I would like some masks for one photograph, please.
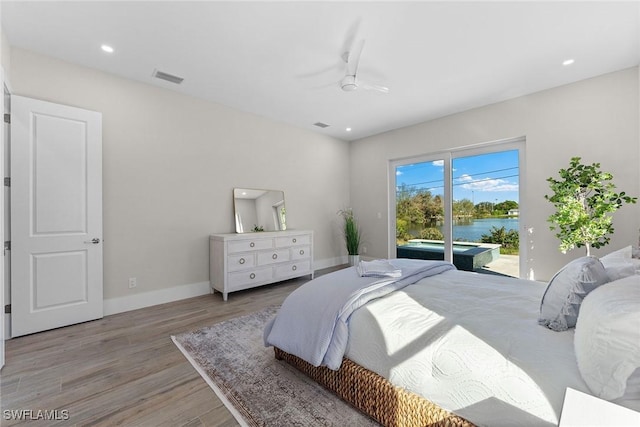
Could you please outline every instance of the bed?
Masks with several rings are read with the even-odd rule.
[[[439,261],[390,260],[398,270],[410,270],[420,263],[429,263],[429,274],[412,274],[413,278],[398,285],[395,278],[369,278],[368,282],[352,267],[317,278],[292,293],[277,316],[265,329],[265,345],[274,345],[276,358],[287,361],[384,425],[411,426],[479,426],[558,425],[566,387],[593,394],[578,366],[574,342],[575,328],[569,327],[559,332],[539,324],[542,302],[550,293],[548,284],[512,278],[459,271]],[[340,351],[327,358],[334,346],[322,336],[316,338],[319,318],[335,318],[332,334],[345,327],[347,338],[338,338]],[[611,400],[636,411],[640,410],[640,396],[629,392]],[[328,309],[335,294],[344,294],[351,309],[339,308],[335,315]],[[309,339],[318,341],[325,354],[318,356],[309,351]],[[583,265],[569,269],[564,276],[582,271],[582,280],[593,281],[594,273],[585,278]],[[369,298],[361,299],[364,282],[366,288],[373,284],[377,291]],[[629,381],[640,378],[640,369],[633,376],[627,371],[640,363],[632,360],[626,370]],[[608,274],[603,276],[602,283],[610,281]],[[553,279],[564,287],[566,280]],[[640,290],[636,275],[632,280]],[[391,282],[391,289],[380,291]]]

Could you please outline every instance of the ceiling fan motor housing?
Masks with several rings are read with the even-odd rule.
[[[357,87],[355,76],[353,75],[346,75],[341,82],[341,87],[343,91],[352,91],[356,90],[358,86]]]

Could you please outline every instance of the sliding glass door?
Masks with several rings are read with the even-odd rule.
[[[395,166],[395,176],[396,184],[395,188],[396,236],[396,257],[401,258],[411,258],[436,260],[451,259],[446,254],[446,242],[451,240],[445,237],[448,220],[445,215],[445,159],[436,158],[409,164],[403,164]]]
[[[512,276],[519,277],[519,166],[519,150],[507,150],[489,153],[465,156],[452,157],[452,214],[453,218],[452,239],[467,248],[475,248],[469,252],[469,257],[474,256],[473,269]]]
[[[390,256],[402,258],[443,259],[453,262],[459,269],[492,273],[520,277],[520,257],[524,246],[520,240],[521,220],[520,194],[522,187],[521,172],[524,155],[524,139],[444,152],[390,162],[390,213],[395,214],[391,227],[395,232],[390,248]]]

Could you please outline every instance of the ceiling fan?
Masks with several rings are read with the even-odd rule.
[[[350,50],[346,52],[342,55],[342,59],[346,64],[346,70],[345,75],[339,83],[342,90],[347,92],[354,91],[358,89],[373,90],[384,93],[389,93],[389,88],[388,87],[366,83],[359,79],[357,72],[365,40],[361,39],[353,44]]]

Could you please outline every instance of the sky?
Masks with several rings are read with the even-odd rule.
[[[507,200],[519,201],[519,183],[518,150],[512,150],[473,156],[456,158],[452,160],[453,189],[453,200],[471,199],[475,204],[482,202],[498,203]],[[438,194],[442,195],[444,191],[443,175],[444,171],[444,160],[426,162],[400,166],[396,168],[396,184],[399,188],[403,184],[412,189],[429,189],[434,195]]]

